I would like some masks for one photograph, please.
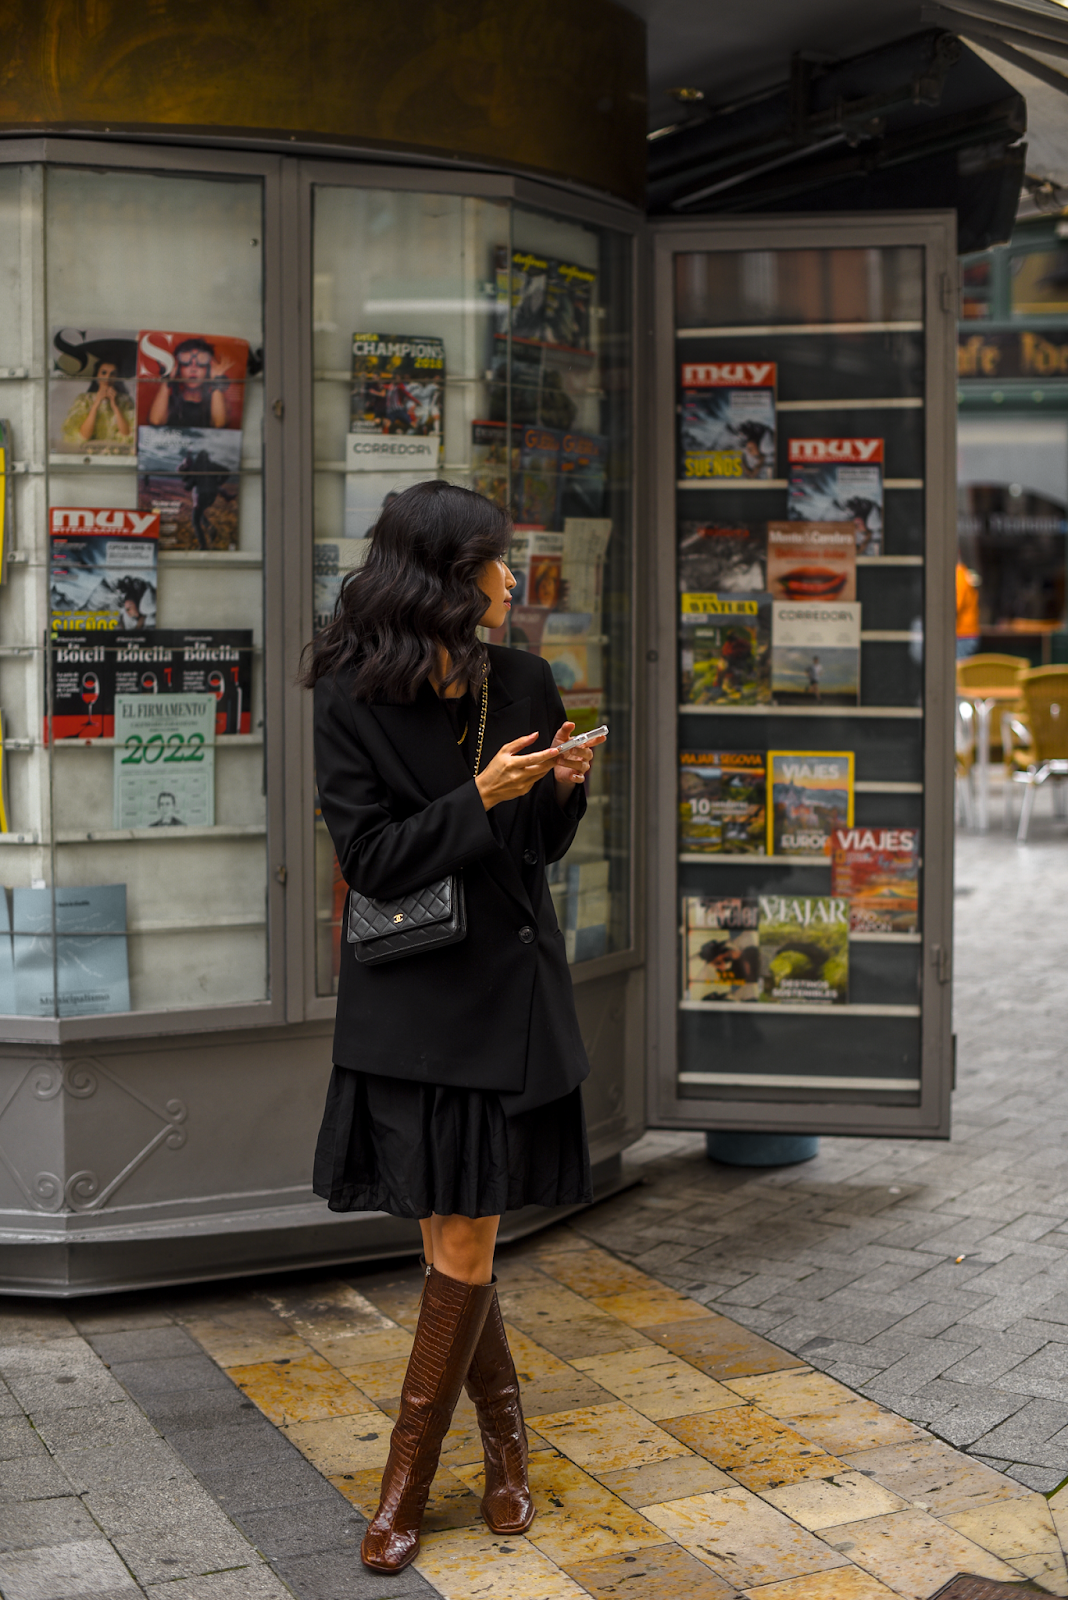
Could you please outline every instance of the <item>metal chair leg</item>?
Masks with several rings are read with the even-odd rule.
[[[1017,843],[1026,842],[1034,803],[1037,785],[1034,777],[1028,775],[1026,782],[1026,787],[1017,834]]]

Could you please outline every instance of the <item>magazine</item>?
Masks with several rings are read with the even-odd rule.
[[[856,545],[852,523],[845,522],[811,522],[788,521],[767,523],[767,587],[774,599],[806,601],[856,601]]]
[[[766,539],[762,528],[755,525],[723,525],[684,520],[680,525],[677,567],[679,592],[756,593],[769,589],[766,577]]]
[[[180,428],[162,425],[138,428],[138,509],[159,515],[159,545],[160,549],[229,550],[238,548],[238,522],[242,431],[236,428]]]
[[[832,836],[836,830],[853,826],[854,788],[854,752],[796,751],[768,751],[767,779],[769,794],[767,852],[774,856],[830,856]]]
[[[770,649],[770,600],[764,596],[748,596],[689,593],[681,595],[680,640],[681,698],[684,704],[694,705],[767,703],[770,699],[769,661]]]
[[[52,508],[49,513],[50,552],[49,575],[49,599],[52,631],[132,631],[155,626],[157,618],[157,556],[160,526],[159,513],[102,508]]]
[[[508,564],[517,583],[510,595],[513,607],[536,606],[551,610],[559,604],[562,590],[562,572],[565,542],[564,533],[516,525],[508,555]]]
[[[571,963],[595,959],[606,954],[610,903],[609,884],[609,861],[605,860],[562,863],[567,875],[566,918],[564,930],[566,959]]]
[[[495,248],[496,298],[495,332],[506,335],[510,324],[513,338],[545,340],[550,261],[548,257],[529,251],[513,250],[510,273],[507,245],[500,245]]]
[[[139,427],[163,427],[178,431],[212,429],[241,431],[246,382],[251,354],[248,341],[236,337],[143,330],[137,334],[137,420]],[[138,452],[143,448],[139,433]]]
[[[507,445],[507,423],[503,421],[472,421],[471,475],[470,488],[505,508],[509,509],[509,475],[511,479],[512,504],[517,493],[520,470],[520,453],[522,429],[515,421],[512,426],[512,446],[510,463]]]
[[[369,538],[348,538],[336,540],[315,539],[313,543],[313,629],[317,634],[332,621],[343,582],[348,573],[362,565],[366,558],[371,542]]]
[[[761,984],[760,1001],[775,1004],[847,1004],[848,998],[849,952],[849,924],[848,901],[839,897],[764,895],[759,897],[760,922],[759,941]]]
[[[116,829],[209,826],[214,824],[214,752],[217,707],[214,694],[155,694],[115,695],[113,783],[113,825]]]
[[[681,750],[679,754],[680,771],[679,794],[679,849],[681,853],[737,854],[766,854],[766,760],[763,752],[739,751]]]
[[[681,369],[680,452],[683,479],[720,478],[774,479],[776,463],[776,364],[769,362],[683,362]]]
[[[557,511],[560,495],[561,435],[558,431],[541,427],[529,426],[522,429],[520,449],[520,473],[515,493],[519,523],[549,528],[557,526]]]
[[[741,897],[720,899],[682,896],[683,956],[683,998],[692,1001],[756,1001],[760,996],[759,904],[756,898]]]
[[[252,730],[251,705],[253,640],[252,630],[154,630],[137,633],[106,634],[93,632],[57,636],[52,645],[52,711],[50,723],[46,707],[44,738],[87,740],[115,735],[115,695],[176,693],[212,695],[216,702],[216,734],[249,734]]]
[[[851,933],[913,933],[919,930],[919,828],[900,829],[856,827],[836,830],[831,841],[831,894],[848,899]]]
[[[590,613],[593,619],[593,631],[600,632],[603,591],[603,570],[612,529],[612,519],[568,517],[564,521],[564,545],[561,571],[565,606],[570,610]]]
[[[126,923],[126,884],[64,889],[14,887],[12,891],[15,1010],[17,1014],[42,1017],[82,1015],[130,1011]]]
[[[560,500],[557,524],[568,518],[601,519],[604,506],[608,452],[608,439],[604,436],[571,431],[564,433],[561,442],[559,469]]]
[[[544,336],[548,342],[577,350],[589,350],[591,341],[592,306],[596,290],[597,274],[595,270],[553,258],[549,263]]]
[[[136,452],[136,384],[138,336],[136,330],[53,328],[49,393],[49,447],[52,455],[88,457],[134,456]]]
[[[603,687],[603,647],[599,636],[591,637],[591,613],[553,611],[548,613],[542,633],[539,653],[549,664],[560,693],[571,693],[582,690],[598,691]]]
[[[857,603],[775,601],[771,603],[771,695],[777,704],[854,705],[859,703],[861,605]]]
[[[440,337],[359,332],[353,334],[353,380],[346,466],[348,471],[435,470],[442,464],[443,405],[445,381],[445,347]]]
[[[790,439],[788,452],[789,468],[788,515],[791,519],[811,522],[849,521],[854,529],[857,553],[866,556],[881,555],[883,539],[883,439],[839,438]]]
[[[513,424],[537,424],[566,431],[574,423],[580,401],[585,398],[595,358],[592,354],[567,350],[537,341],[514,338],[509,342],[504,335],[497,335],[494,342],[490,380],[489,412],[491,420],[503,423],[510,419]]]
[[[406,489],[423,479],[421,475],[392,472],[387,473],[356,471],[347,471],[344,476],[344,502],[343,523],[345,540],[362,541],[369,537],[382,511]]]

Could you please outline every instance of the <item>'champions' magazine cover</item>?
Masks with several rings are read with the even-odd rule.
[[[445,368],[444,340],[436,337],[363,332],[353,334],[351,414],[346,463],[349,471],[433,471],[441,465]]]

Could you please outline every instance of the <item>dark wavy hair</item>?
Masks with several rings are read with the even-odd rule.
[[[442,687],[464,680],[474,690],[481,684],[488,666],[487,652],[475,633],[488,602],[477,582],[487,563],[503,557],[511,539],[512,524],[505,510],[478,493],[440,480],[420,482],[393,498],[380,513],[371,533],[371,545],[365,564],[345,577],[331,623],[303,650],[299,682],[309,689],[321,678],[352,667],[354,699],[410,704],[438,664],[440,647],[447,651],[451,667]]]

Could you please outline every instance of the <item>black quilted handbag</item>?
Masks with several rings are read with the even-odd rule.
[[[467,931],[466,912],[462,872],[457,872],[440,879],[413,893],[390,900],[369,898],[350,888],[346,940],[353,945],[356,960],[363,964],[378,964],[454,944],[464,940]],[[474,769],[476,777],[480,767],[488,704],[488,685],[483,681],[479,734]]]

